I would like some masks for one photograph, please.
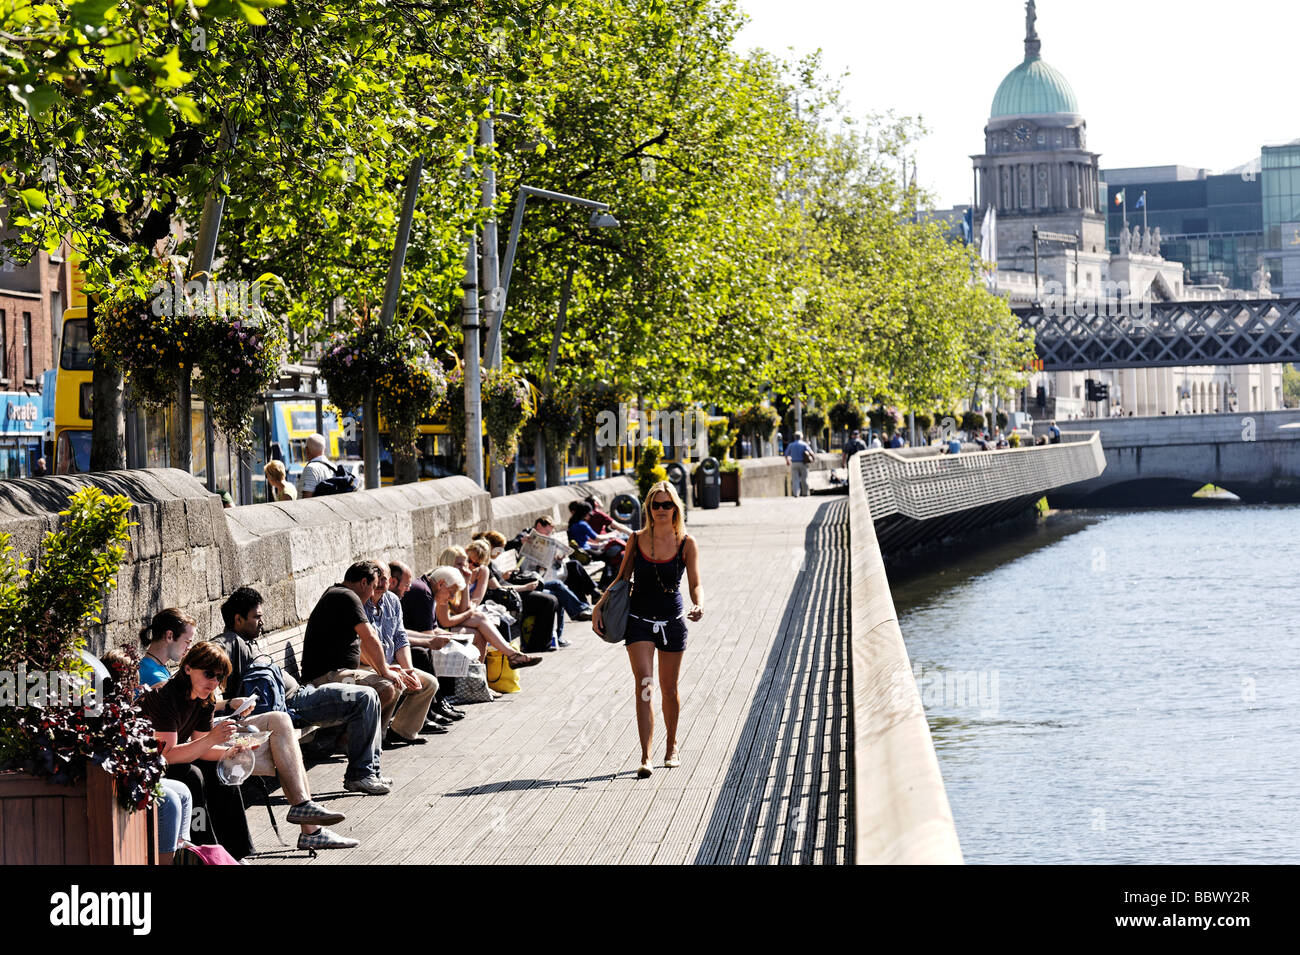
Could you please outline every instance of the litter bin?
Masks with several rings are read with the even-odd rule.
[[[617,521],[630,527],[634,530],[640,530],[641,513],[640,504],[633,496],[624,493],[614,497],[610,507],[610,515]]]
[[[667,479],[674,487],[682,502],[684,512],[682,516],[684,522],[687,516],[685,512],[688,508],[689,493],[688,486],[688,475],[685,469],[680,463],[672,462],[666,466]]]
[[[698,467],[698,475],[700,495],[696,505],[704,509],[715,509],[719,507],[721,490],[720,465],[715,457],[706,457]]]

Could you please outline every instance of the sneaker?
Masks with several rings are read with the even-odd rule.
[[[584,609],[581,610],[578,615],[572,618],[576,621],[589,621],[592,619],[593,609],[590,605],[584,605]]]
[[[391,792],[391,781],[385,782],[382,777],[374,776],[360,779],[346,780],[344,784],[344,790],[352,792],[359,792],[370,795],[384,795]]]
[[[564,638],[557,638],[558,647],[567,647],[571,645],[571,643],[568,639]]]
[[[358,840],[341,836],[326,828],[322,828],[314,833],[300,833],[297,844],[297,849],[309,849],[307,850],[353,848],[359,845]]]
[[[341,823],[345,818],[344,814],[327,810],[310,799],[301,804],[290,808],[287,815],[287,821],[291,824],[314,824],[323,826]]]

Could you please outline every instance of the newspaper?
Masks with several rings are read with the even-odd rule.
[[[479,657],[478,650],[470,644],[464,643],[457,639],[452,639],[446,646],[430,652],[434,669],[434,675],[440,677],[463,677],[468,675],[470,662],[478,662]]]
[[[529,532],[523,537],[520,548],[520,555],[517,567],[522,572],[537,572],[546,581],[560,580],[559,570],[563,567],[563,559],[568,556],[571,549],[568,543],[557,538],[541,534],[534,530]]]

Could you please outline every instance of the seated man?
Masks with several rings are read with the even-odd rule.
[[[387,662],[375,628],[370,624],[364,605],[371,600],[381,575],[381,566],[375,560],[362,560],[352,564],[345,573],[343,581],[327,589],[311,612],[304,637],[302,671],[304,680],[316,686],[328,683],[356,683],[373,688],[378,693],[381,707],[386,710],[395,705],[406,683],[404,676]]]
[[[271,665],[279,675],[284,685],[284,715],[303,724],[345,724],[347,731],[348,766],[345,771],[344,788],[349,791],[380,795],[390,792],[391,782],[379,776],[381,700],[374,689],[353,684],[323,682],[319,685],[301,685],[271,661]],[[252,588],[240,587],[223,603],[221,610],[226,630],[213,641],[224,648],[231,661],[232,672],[226,686],[232,694],[243,689],[244,675],[257,656],[253,645],[260,639],[263,627],[262,596]],[[249,721],[254,722],[263,718],[260,713]],[[289,785],[285,783],[286,797],[290,794]]]
[[[559,578],[578,598],[592,605],[602,594],[581,563],[575,559],[556,558],[556,567],[560,570]],[[555,532],[555,526],[549,518],[539,517],[532,526],[535,532],[546,536],[559,537]]]
[[[418,734],[425,726],[432,702],[438,689],[438,680],[430,673],[413,667],[408,638],[404,628],[400,599],[389,588],[389,564],[379,561],[380,575],[371,598],[365,605],[370,624],[374,627],[383,650],[385,662],[400,675],[403,691],[397,701],[385,710],[382,721],[386,729],[383,745],[387,748],[403,743],[412,744],[425,742]],[[446,728],[435,723],[430,732],[446,732]]]
[[[591,494],[585,500],[592,509],[587,518],[588,522],[599,535],[612,531],[617,532],[625,540],[631,537],[632,531],[630,527],[615,520],[603,510],[603,502],[597,494]]]
[[[400,599],[403,615],[403,621],[413,662],[428,673],[436,673],[433,652],[446,646],[451,641],[450,632],[437,627],[434,617],[435,602],[432,590],[425,577],[415,577],[411,568],[401,561],[392,561],[390,565],[389,588]],[[438,690],[430,707],[430,720],[436,725],[444,726],[464,718],[465,714],[452,704],[450,698],[450,686],[454,678],[439,680]]]

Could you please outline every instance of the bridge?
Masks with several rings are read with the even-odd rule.
[[[1057,422],[1065,437],[1071,427],[1098,433],[1105,456],[1105,469],[1099,476],[1066,485],[1047,495],[1052,506],[1132,506],[1188,504],[1193,493],[1208,483],[1224,488],[1247,502],[1300,502],[1300,409],[1268,412],[1086,419],[1078,422]],[[1046,422],[1035,424],[1036,433],[1046,433]]]
[[[1035,334],[1037,351],[1045,371],[1080,371],[1127,368],[1282,363],[1300,361],[1300,298],[1149,303],[1139,311],[1137,303],[1117,302],[1076,306],[1068,302],[1013,307],[1013,311]]]

